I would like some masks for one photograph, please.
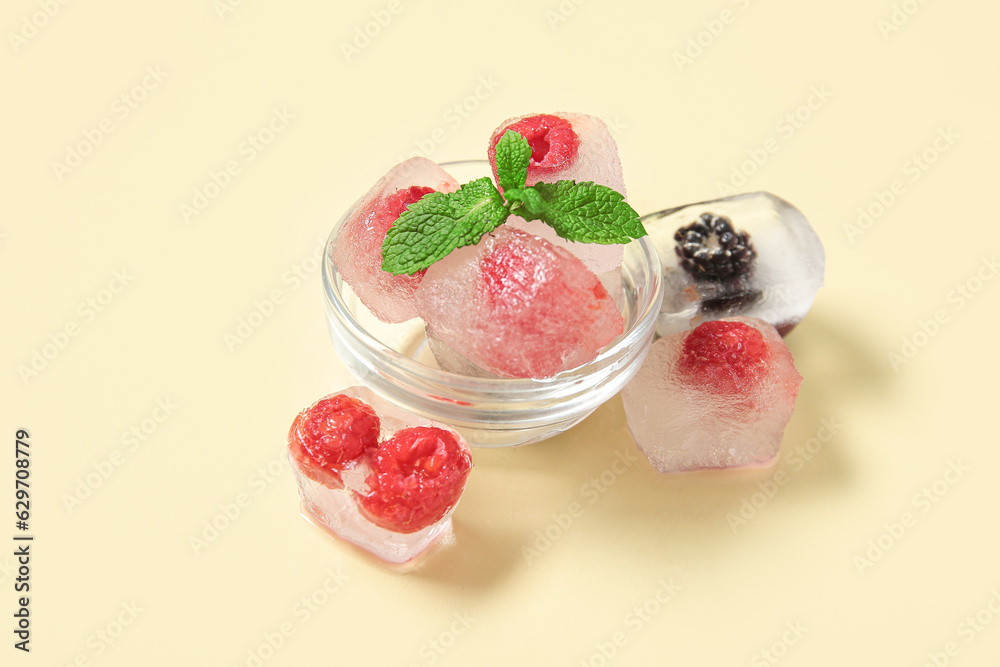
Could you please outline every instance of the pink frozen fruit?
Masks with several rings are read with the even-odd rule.
[[[359,546],[392,563],[409,562],[437,542],[451,538],[451,516],[464,489],[472,465],[468,444],[457,432],[397,408],[363,387],[352,387],[319,400],[296,417],[288,437],[289,454],[304,510],[319,524],[337,536]]]
[[[463,490],[471,465],[468,448],[455,433],[441,428],[418,426],[401,430],[380,445],[374,453],[371,465],[372,472],[367,479],[368,491],[359,500],[363,513],[375,524],[387,530],[405,534],[414,533],[438,522],[455,506]]]
[[[333,259],[340,274],[362,302],[376,317],[385,322],[401,322],[417,316],[413,296],[423,276],[422,272],[411,275],[395,275],[382,270],[382,245],[387,231],[407,207],[432,191],[452,192],[458,189],[458,182],[435,163],[425,158],[415,157],[400,163],[379,180],[349,213],[334,242]]]
[[[288,437],[290,456],[304,475],[317,482],[335,488],[343,488],[341,474],[345,468],[351,467],[368,452],[377,447],[381,428],[379,419],[372,408],[361,400],[342,394],[326,396],[301,413],[295,418]]]
[[[508,119],[495,130],[490,140],[488,154],[495,179],[497,174],[496,157],[496,145],[507,130],[513,130],[524,136],[532,149],[527,174],[527,186],[539,182],[554,183],[562,180],[589,181],[606,186],[626,196],[625,184],[616,144],[606,124],[598,118],[586,114],[561,112],[556,114],[534,114]],[[612,270],[621,264],[622,246],[571,242],[557,236],[552,228],[539,221],[527,222],[513,215],[508,223],[570,250],[594,272],[599,274]]]
[[[792,415],[801,380],[787,347],[774,327],[758,319],[738,317],[704,323],[692,330],[672,334],[654,342],[643,365],[622,392],[628,426],[634,440],[658,471],[667,472],[747,466],[764,466],[773,462],[777,456],[784,430]]]
[[[507,377],[545,378],[589,362],[623,330],[623,317],[597,276],[568,251],[523,231],[503,225],[484,237],[477,245],[458,249],[429,269],[416,294],[418,311],[437,338],[486,371]]]

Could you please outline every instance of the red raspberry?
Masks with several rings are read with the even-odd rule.
[[[292,425],[288,437],[290,452],[304,473],[313,480],[334,488],[342,488],[341,472],[348,463],[358,460],[367,452],[377,447],[380,433],[380,421],[373,409],[363,401],[341,394],[323,398],[297,416]]]
[[[395,222],[409,205],[417,202],[425,195],[436,191],[432,188],[424,186],[411,186],[408,188],[399,190],[385,198],[379,205],[379,217],[381,221],[391,223],[385,227],[387,229]]]
[[[564,170],[570,166],[576,156],[579,145],[579,137],[568,120],[554,115],[536,115],[521,119],[495,132],[488,150],[488,157],[496,178],[496,145],[507,130],[515,130],[527,140],[532,151],[528,169],[528,183],[532,184],[545,174]]]
[[[381,257],[381,244],[387,232],[410,204],[416,203],[425,195],[436,191],[432,188],[424,186],[411,186],[405,189],[399,190],[376,203],[376,214],[373,221],[374,230],[376,235],[378,257]],[[392,279],[398,282],[412,282],[414,290],[427,269],[425,269],[408,276],[398,276]]]
[[[372,473],[367,480],[369,494],[358,498],[362,510],[373,523],[387,530],[399,533],[412,533],[436,523],[455,505],[462,493],[471,467],[471,458],[467,445],[449,431],[432,427],[415,427],[400,430],[390,439],[382,443],[373,456]]]
[[[501,306],[507,309],[521,307],[530,305],[539,292],[548,287],[553,280],[550,267],[536,260],[535,256],[527,253],[522,246],[512,243],[496,245],[493,251],[479,261],[486,296],[493,307]],[[610,298],[602,283],[595,280],[593,285],[588,290],[598,302]]]
[[[762,334],[753,327],[741,322],[731,321],[709,321],[701,324],[685,338],[677,370],[687,382],[708,387],[722,394],[737,394],[749,390],[767,373],[771,354]]]
[[[508,242],[508,244],[497,244],[493,251],[480,260],[480,269],[486,296],[491,306],[507,306],[514,308],[529,305],[545,281],[545,267],[531,256],[523,252],[520,246]]]

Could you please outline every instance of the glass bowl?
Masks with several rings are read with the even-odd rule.
[[[639,369],[652,340],[662,299],[660,262],[651,242],[645,237],[625,245],[621,276],[622,290],[619,302],[626,330],[589,363],[544,379],[479,378],[439,370],[425,340],[424,323],[418,318],[395,324],[383,323],[373,316],[343,281],[332,258],[332,247],[340,228],[350,213],[350,209],[333,228],[327,243],[323,268],[324,299],[329,332],[339,357],[359,382],[403,409],[449,424],[463,435],[472,447],[503,447],[534,443],[569,429],[618,392]],[[440,165],[462,183],[491,174],[487,161],[461,161]]]

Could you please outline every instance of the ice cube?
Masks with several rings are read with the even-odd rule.
[[[382,270],[382,243],[388,230],[406,207],[430,191],[453,192],[459,188],[457,181],[435,163],[423,157],[414,157],[397,165],[378,181],[351,210],[334,243],[333,258],[339,272],[361,301],[376,317],[385,322],[401,322],[417,316],[413,296],[422,277],[422,272],[412,276],[391,274]]]
[[[765,192],[754,192],[675,208],[644,216],[642,221],[660,256],[664,280],[664,299],[657,325],[657,333],[662,336],[689,329],[701,322],[739,315],[764,319],[785,335],[805,316],[824,280],[825,258],[822,244],[808,221],[799,210],[784,200]],[[733,229],[728,238],[723,240],[726,222]],[[741,243],[740,232],[748,234],[749,243]]]
[[[616,144],[604,122],[596,117],[579,113],[560,112],[555,114],[532,114],[508,119],[495,130],[490,140],[488,155],[496,177],[495,145],[507,129],[513,129],[525,136],[532,148],[532,158],[528,168],[527,184],[564,180],[589,181],[612,188],[623,195],[627,195]],[[558,246],[564,247],[581,259],[590,270],[599,275],[620,265],[622,258],[622,246],[571,242],[557,236],[553,229],[540,221],[526,221],[517,216],[511,216],[507,223],[545,239]]]
[[[476,364],[442,340],[429,327],[425,327],[425,333],[428,346],[441,369],[452,373],[474,377],[493,378],[501,377]]]
[[[704,324],[692,331],[675,333],[654,341],[641,368],[622,393],[628,427],[633,439],[657,470],[665,473],[705,469],[768,465],[776,459],[784,430],[792,415],[801,379],[794,366],[791,355],[776,329],[761,320],[738,317]]]
[[[365,387],[354,386],[323,398],[297,416],[289,434],[289,455],[304,510],[313,521],[336,536],[364,548],[389,563],[410,562],[437,542],[452,540],[451,516],[467,481],[471,460],[468,446],[458,433],[442,424],[416,416],[385,401]],[[407,494],[394,493],[393,485],[399,480]],[[421,461],[435,461],[431,470],[420,468]]]
[[[430,350],[440,368],[456,374],[475,377],[496,378],[500,376],[481,367],[450,346],[434,333],[430,327],[425,327],[425,337]],[[623,312],[626,307],[623,281],[620,267],[610,271],[606,272],[597,276],[618,310]]]
[[[589,362],[623,330],[623,317],[599,279],[569,252],[523,231],[505,225],[484,236],[477,245],[460,248],[430,267],[416,294],[418,310],[435,336],[479,367],[501,376],[543,378]]]

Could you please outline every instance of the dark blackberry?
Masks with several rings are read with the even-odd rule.
[[[728,218],[704,212],[694,223],[679,229],[675,232],[675,251],[679,258],[681,267],[696,280],[723,282],[745,275],[751,271],[756,254],[749,236],[746,232],[734,229],[731,222]]]
[[[760,300],[763,295],[761,291],[756,289],[752,289],[744,291],[739,291],[735,293],[717,297],[707,298],[703,300],[700,306],[700,312],[709,313],[714,316],[731,315],[738,315],[746,308]]]

